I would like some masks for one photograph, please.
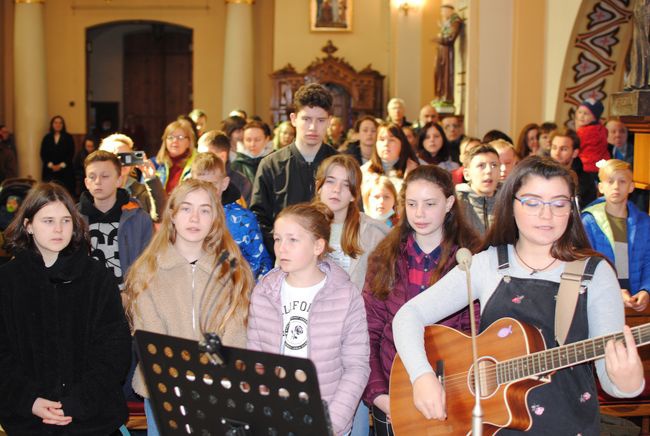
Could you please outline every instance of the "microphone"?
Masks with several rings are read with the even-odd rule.
[[[472,254],[470,250],[463,247],[458,249],[456,253],[456,260],[460,269],[463,271],[469,272],[470,267],[472,262]]]
[[[228,251],[229,250],[223,250],[215,265],[215,267],[212,271],[211,273],[213,273],[217,266],[221,265],[223,263],[229,258],[230,254]]]
[[[475,394],[475,403],[472,414],[472,436],[482,436],[483,425],[482,420],[483,414],[481,404],[480,375],[478,360],[478,355],[476,339],[476,323],[471,288],[471,278],[470,269],[473,255],[469,249],[462,247],[457,250],[456,255],[456,259],[459,269],[466,272],[468,303],[468,309],[470,313],[471,332],[471,336],[473,359]]]

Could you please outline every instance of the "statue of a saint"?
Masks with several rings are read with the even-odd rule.
[[[435,40],[438,44],[436,61],[434,73],[434,85],[435,101],[453,104],[454,100],[454,44],[462,29],[463,21],[461,17],[455,12],[455,8],[451,4],[442,3],[441,10],[442,22],[439,37]]]
[[[650,0],[634,0],[633,6],[634,20],[633,37],[630,49],[630,71],[626,78],[625,89],[641,89],[650,88]]]

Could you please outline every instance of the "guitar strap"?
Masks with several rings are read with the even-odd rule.
[[[557,342],[560,346],[564,345],[573,319],[586,266],[589,258],[566,263],[564,271],[561,277],[556,303],[555,322],[555,334]]]

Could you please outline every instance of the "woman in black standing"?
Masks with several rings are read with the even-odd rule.
[[[75,191],[75,182],[73,166],[73,161],[75,150],[74,140],[71,135],[67,133],[64,119],[61,116],[57,115],[51,119],[49,133],[44,136],[41,145],[40,154],[42,162],[42,181],[55,181],[62,185],[74,196]]]

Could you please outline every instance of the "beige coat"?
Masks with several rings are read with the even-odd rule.
[[[201,340],[201,309],[212,302],[201,300],[206,283],[215,262],[215,256],[206,255],[198,260],[195,265],[190,264],[173,246],[158,256],[158,270],[147,290],[138,296],[136,303],[137,314],[134,318],[134,328],[193,340]],[[242,313],[232,319],[227,325],[221,339],[224,345],[242,348],[246,347],[246,328],[244,318],[246,314]],[[133,389],[141,396],[149,398],[141,369],[139,364],[133,379]],[[216,287],[221,288],[222,283],[218,283]]]

